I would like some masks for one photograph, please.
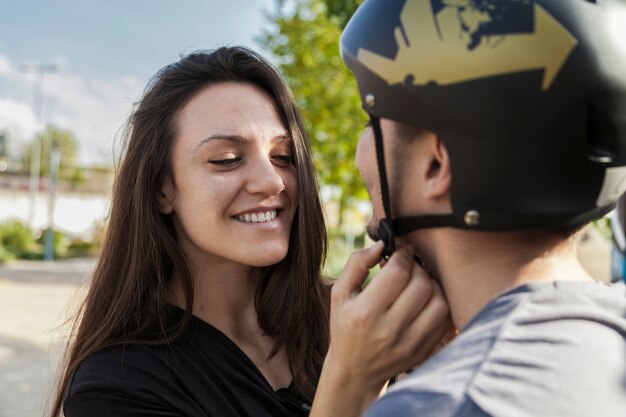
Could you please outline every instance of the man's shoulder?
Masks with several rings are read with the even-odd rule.
[[[409,377],[394,386],[368,416],[397,415],[459,416],[510,415],[513,409],[520,415],[618,415],[615,410],[626,407],[626,396],[621,382],[626,374],[626,334],[623,286],[553,284],[545,286],[530,286],[514,289],[493,300],[466,328],[451,344],[413,372]],[[603,412],[587,414],[594,410]],[[555,398],[562,399],[557,404]]]
[[[391,416],[407,416],[422,415],[432,417],[453,417],[472,416],[481,417],[490,415],[483,412],[473,400],[469,393],[474,384],[474,380],[484,363],[489,360],[489,354],[502,324],[498,322],[485,325],[483,332],[462,333],[452,343],[414,371],[391,387],[388,392],[371,407],[365,417]]]
[[[435,417],[488,417],[491,415],[486,413],[469,397],[465,395],[457,396],[453,393],[434,392],[426,390],[414,391],[407,389],[403,389],[391,392],[380,399],[371,407],[368,410],[364,417],[381,417],[385,416],[404,417],[422,416]]]

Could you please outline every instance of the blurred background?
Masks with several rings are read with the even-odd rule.
[[[0,261],[16,259],[61,259],[96,255],[106,221],[109,198],[125,120],[153,74],[185,53],[225,45],[245,45],[259,51],[279,68],[292,88],[302,111],[311,138],[332,237],[344,242],[349,249],[363,245],[365,220],[368,214],[367,196],[353,162],[355,145],[366,119],[362,111],[355,83],[338,56],[339,33],[360,0],[195,0],[175,5],[165,1],[131,0],[105,2],[66,0],[28,0],[12,3],[0,0],[0,237]],[[331,259],[329,273],[336,272]]]
[[[302,111],[312,143],[331,240],[325,274],[336,278],[350,252],[367,244],[364,228],[370,211],[367,196],[353,162],[356,141],[366,121],[355,84],[339,57],[338,42],[340,31],[361,0],[189,0],[181,3],[158,0],[54,0],[22,0],[15,2],[0,0],[0,416],[40,417],[47,403],[57,362],[69,329],[65,323],[77,306],[97,255],[107,220],[110,194],[124,121],[152,75],[184,53],[227,45],[245,45],[260,52],[278,67],[293,90]],[[607,217],[585,231],[579,250],[584,264],[598,280],[610,279],[610,222]]]

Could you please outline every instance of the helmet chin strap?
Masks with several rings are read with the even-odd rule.
[[[381,195],[385,217],[379,220],[378,229],[378,236],[385,244],[382,255],[384,259],[388,259],[392,255],[395,250],[395,240],[396,236],[403,236],[420,229],[440,227],[445,227],[466,228],[464,224],[460,223],[452,214],[409,216],[396,219],[392,219],[390,199],[384,154],[384,146],[382,132],[380,124],[380,118],[370,114],[371,124],[374,133],[377,162],[379,174]]]
[[[370,115],[371,123],[374,132],[377,162],[379,174],[381,195],[385,217],[379,220],[378,229],[378,236],[385,244],[382,255],[384,259],[388,259],[392,255],[395,250],[395,236],[393,228],[391,213],[390,202],[384,155],[384,147],[380,122],[380,118],[376,116]]]

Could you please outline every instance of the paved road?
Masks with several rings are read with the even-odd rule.
[[[68,329],[63,324],[74,310],[94,265],[92,261],[81,260],[50,263],[40,262],[15,262],[0,266],[0,417],[41,417],[49,399],[59,358],[64,346],[64,339]],[[579,247],[583,264],[597,279],[608,280],[610,243],[592,230]]]
[[[79,298],[79,294],[93,267],[93,261],[80,260],[49,263],[39,262],[19,262],[0,265],[0,417],[41,417],[48,401],[57,364],[64,345],[64,337],[67,333],[67,326],[62,326],[68,317],[68,313]]]

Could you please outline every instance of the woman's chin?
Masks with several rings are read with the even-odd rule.
[[[288,247],[277,247],[273,248],[269,247],[264,248],[263,252],[261,253],[250,254],[244,258],[242,263],[252,266],[257,267],[266,267],[274,265],[282,261],[287,256]]]
[[[259,259],[254,261],[255,262],[250,263],[251,266],[260,267],[268,267],[277,264],[282,261],[286,256],[286,252],[283,256],[267,257],[263,259]]]

